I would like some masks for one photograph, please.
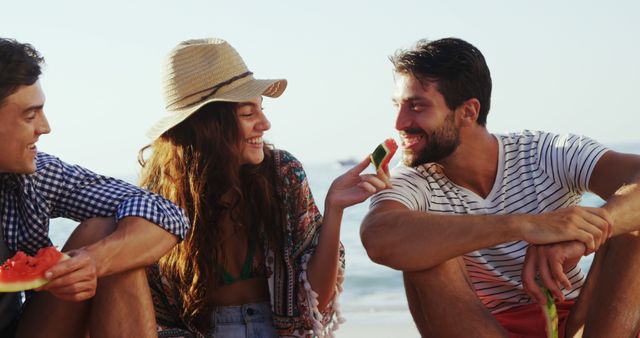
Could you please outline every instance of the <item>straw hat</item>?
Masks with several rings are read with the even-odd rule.
[[[283,93],[287,85],[287,81],[283,79],[267,80],[255,79],[236,50],[224,40],[214,38],[183,41],[168,54],[164,74],[164,96],[168,114],[149,129],[147,135],[150,139],[154,140],[171,128],[183,121],[207,103],[218,101],[237,102],[242,102],[250,100],[262,95],[270,97],[278,97]]]

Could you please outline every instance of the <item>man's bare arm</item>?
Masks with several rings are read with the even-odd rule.
[[[160,258],[178,242],[178,237],[172,234],[155,224],[143,218],[137,217],[125,217],[118,222],[116,229],[112,234],[85,248],[88,252],[96,261],[98,265],[97,276],[102,277],[115,273],[152,264]]]
[[[619,153],[614,151],[607,151],[596,164],[590,180],[590,189],[601,197],[607,201],[604,207],[612,216],[614,221],[613,230],[613,236],[640,230],[640,155]]]
[[[50,291],[59,298],[71,301],[80,301],[93,297],[96,291],[98,278],[120,272],[149,265],[156,261],[177,243],[178,238],[155,224],[143,218],[130,216],[123,218],[118,222],[116,230],[110,235],[95,243],[79,249],[69,252],[72,257],[59,263],[47,271],[45,277],[52,281],[40,289]]]
[[[609,237],[634,232],[637,236],[640,225],[640,155],[626,154],[609,151],[600,158],[590,178],[590,189],[607,201],[603,207],[611,216],[613,225]],[[563,298],[558,282],[567,289],[572,288],[565,273],[566,267],[562,264],[567,261],[572,261],[583,255],[591,252],[578,243],[572,242],[561,243],[532,247],[527,254],[522,278],[526,291],[542,303],[545,299],[534,279],[537,273],[541,274],[543,282],[559,300]]]
[[[552,243],[570,240],[577,240],[594,250],[603,244],[610,227],[611,220],[607,212],[600,208],[573,207],[539,215],[524,214],[504,215],[444,215],[410,210],[401,203],[393,201],[383,201],[372,208],[363,221],[361,228],[361,238],[369,256],[373,261],[402,271],[416,271],[430,268],[447,260],[472,251],[511,241],[522,240],[538,244]]]

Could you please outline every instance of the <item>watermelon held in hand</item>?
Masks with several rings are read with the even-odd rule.
[[[28,255],[19,250],[13,257],[8,259],[0,268],[0,292],[15,292],[37,288],[44,285],[49,281],[43,276],[46,271],[62,260],[69,258],[66,254],[62,253],[52,246],[40,249],[34,257]]]
[[[546,303],[541,305],[542,310],[545,320],[546,332],[548,338],[558,338],[559,336],[558,324],[559,320],[556,306],[553,297],[550,292],[547,288],[541,285],[540,287],[542,291],[546,298]]]
[[[398,146],[394,139],[388,138],[377,147],[370,156],[371,161],[374,165],[377,171],[381,167],[388,170],[388,164],[391,159],[397,150]]]

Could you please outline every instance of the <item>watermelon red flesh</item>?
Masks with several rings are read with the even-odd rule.
[[[29,256],[19,250],[13,257],[8,259],[0,268],[0,292],[13,292],[32,289],[42,286],[49,281],[43,276],[45,272],[60,261],[69,257],[60,252],[54,247],[41,248],[34,257]]]
[[[388,138],[375,149],[371,155],[371,161],[374,165],[377,171],[381,167],[387,170],[389,162],[397,150],[398,146],[394,139]]]

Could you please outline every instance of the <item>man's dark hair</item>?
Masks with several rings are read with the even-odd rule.
[[[44,59],[32,45],[28,44],[24,44],[12,39],[0,38],[0,106],[4,105],[4,100],[11,95],[21,86],[26,86],[33,85],[38,79],[41,73],[41,66],[44,62]]]
[[[411,74],[423,84],[434,83],[439,91],[443,96],[449,109],[455,109],[468,99],[475,98],[480,101],[480,109],[477,123],[485,127],[490,105],[492,83],[489,69],[481,52],[475,47],[466,41],[455,38],[447,38],[433,41],[421,40],[411,49],[397,51],[390,59],[394,66],[396,72]]]

